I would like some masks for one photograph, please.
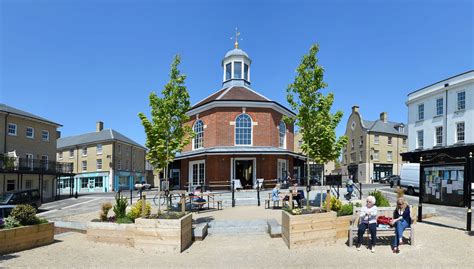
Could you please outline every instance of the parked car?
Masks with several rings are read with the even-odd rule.
[[[0,205],[0,219],[4,219],[8,217],[15,206],[16,205]]]
[[[404,189],[406,190],[407,194],[412,195],[419,191],[420,175],[420,164],[418,163],[407,163],[402,165],[400,176],[400,186]]]
[[[41,205],[41,198],[39,190],[35,189],[31,190],[28,190],[9,192],[4,193],[0,195],[0,205],[11,205],[24,204],[28,204],[32,206],[36,209],[38,209]]]
[[[148,183],[144,181],[140,183],[137,181],[134,186],[136,191],[140,189],[145,190],[150,190],[151,188],[151,184]]]
[[[380,183],[386,184],[390,184],[390,187],[397,186],[399,183],[400,177],[397,175],[391,175],[384,178],[380,179]]]

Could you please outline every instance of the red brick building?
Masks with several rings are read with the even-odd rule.
[[[274,179],[284,179],[289,174],[298,178],[302,176],[304,157],[294,152],[294,126],[283,122],[283,116],[294,117],[294,113],[282,105],[254,91],[250,86],[250,69],[251,61],[247,54],[237,47],[228,52],[222,61],[223,71],[223,85],[221,89],[194,105],[188,112],[190,119],[188,123],[193,129],[196,135],[192,142],[177,156],[170,170],[175,188],[192,188],[198,185],[228,185],[231,179],[240,179],[243,188],[254,188],[258,179],[262,178],[268,182],[266,186],[270,187],[275,184],[267,181]]]

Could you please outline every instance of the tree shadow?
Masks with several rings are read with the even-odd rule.
[[[209,216],[203,217],[196,216],[195,215],[196,219],[193,219],[193,224],[209,223],[210,222],[214,220],[214,217]]]
[[[453,229],[462,231],[466,231],[465,229],[449,225],[435,222],[431,221],[424,220],[420,223],[422,223],[426,224],[440,227],[445,228]]]
[[[17,258],[19,256],[15,254],[6,254],[4,255],[0,255],[0,261],[6,261]]]

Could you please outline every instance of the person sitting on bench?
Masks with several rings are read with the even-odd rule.
[[[374,196],[368,196],[366,202],[366,206],[362,207],[360,212],[360,216],[361,220],[358,229],[357,250],[360,251],[362,238],[367,228],[369,229],[371,236],[371,252],[374,253],[375,251],[376,236],[377,224],[377,211],[376,200]]]
[[[189,195],[193,197],[191,202],[204,203],[207,201],[201,197],[201,192],[202,194],[201,187],[199,186],[197,186],[193,192]],[[199,209],[201,209],[203,205],[201,203],[199,206]]]
[[[406,228],[410,227],[411,221],[410,209],[403,197],[399,197],[397,201],[397,205],[393,215],[393,219],[390,224],[395,227],[395,237],[393,242],[392,249],[393,253],[399,253],[399,245],[402,244],[403,232]]]

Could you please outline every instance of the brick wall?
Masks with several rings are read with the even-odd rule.
[[[204,147],[227,146],[234,146],[234,133],[235,127],[234,123],[237,116],[242,113],[242,108],[233,107],[227,108],[216,108],[203,112],[198,115],[194,115],[188,123],[191,127],[198,118],[202,120],[205,126],[204,131]],[[281,114],[271,109],[263,108],[246,108],[246,113],[252,118],[253,124],[253,146],[268,146],[279,147],[279,135],[278,126],[282,118]],[[294,147],[294,130],[293,125],[287,125],[286,145],[288,150],[293,151]],[[192,142],[184,148],[183,152],[192,151]]]

